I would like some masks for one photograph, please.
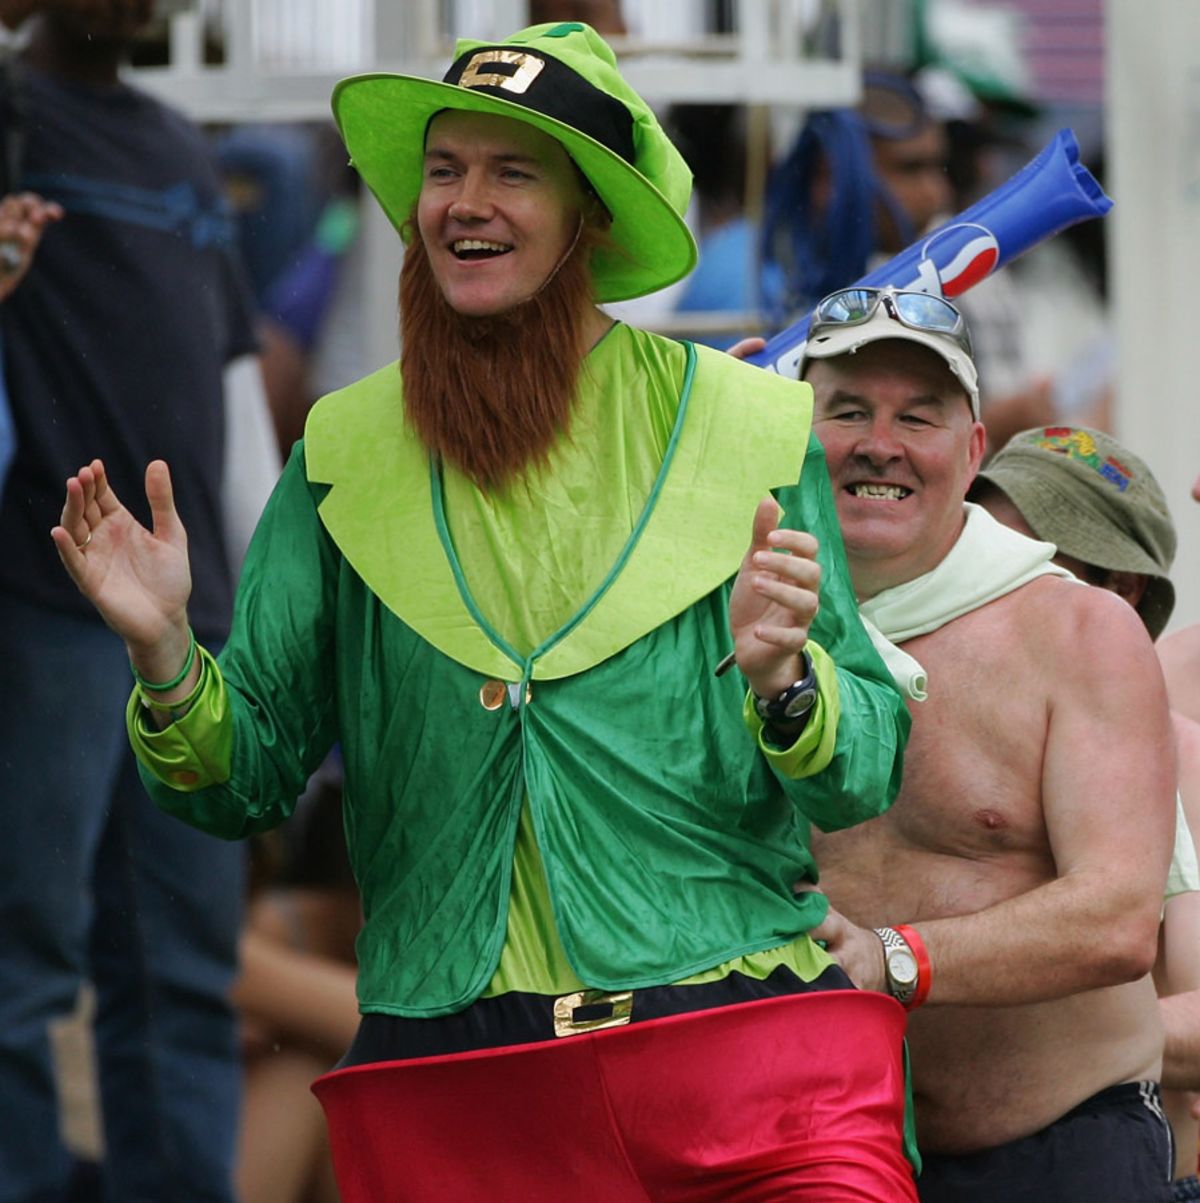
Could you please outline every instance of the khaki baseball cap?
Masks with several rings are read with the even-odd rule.
[[[969,349],[970,338],[961,314],[947,299],[889,287],[875,288],[853,286],[825,296],[814,311],[810,332],[802,348],[797,367],[798,377],[803,380],[810,361],[852,355],[865,345],[884,340],[913,342],[934,352],[943,359],[965,392],[975,421],[980,420],[980,392],[976,367]],[[844,297],[860,301],[869,296],[875,298],[874,308],[867,320],[833,321],[821,315],[831,302],[836,308]],[[915,308],[936,306],[938,318],[948,314],[956,320],[961,331],[957,336],[905,319],[915,302]]]

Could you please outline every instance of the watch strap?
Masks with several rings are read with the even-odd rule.
[[[895,927],[880,927],[872,929],[883,945],[885,976],[888,993],[907,1009],[911,1009],[919,984],[919,963],[909,944]],[[903,953],[911,959],[917,971],[911,983],[897,980],[893,969],[892,960],[893,954]]]
[[[916,960],[918,968],[918,979],[916,989],[911,1002],[907,1005],[910,1010],[919,1006],[925,1002],[930,992],[932,980],[932,963],[924,940],[914,928],[906,924],[899,924],[894,929],[908,945]]]
[[[804,675],[774,698],[754,697],[754,709],[759,718],[766,724],[783,724],[794,723],[803,718],[811,711],[816,702],[818,694],[818,682],[812,659],[805,649],[800,653]]]

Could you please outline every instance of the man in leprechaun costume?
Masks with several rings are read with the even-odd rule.
[[[682,277],[696,255],[682,218],[691,182],[681,159],[590,27],[568,23],[530,28],[497,45],[463,41],[443,83],[378,74],[341,83],[333,107],[355,164],[408,243],[401,283],[402,360],[317,404],[264,515],[245,566],[233,632],[217,664],[189,635],[186,548],[162,462],[146,472],[155,530],[134,524],[95,461],[71,479],[55,541],[69,572],[126,640],[136,677],[128,728],[157,802],[189,822],[230,839],[277,825],[335,740],[343,748],[347,835],[366,916],[359,943],[361,1031],[339,1067],[315,1086],[328,1115],[343,1200],[621,1200],[912,1199],[912,1168],[904,1153],[903,1009],[885,994],[860,992],[807,933],[826,913],[824,897],[792,888],[817,876],[807,845],[809,822],[831,830],[878,815],[895,796],[908,720],[900,698],[858,621],[806,385],[611,321],[595,303],[641,295]]]

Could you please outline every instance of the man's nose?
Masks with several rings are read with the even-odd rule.
[[[896,436],[891,423],[880,419],[876,419],[867,424],[862,430],[854,448],[856,455],[875,464],[882,464],[900,458],[904,449]]]
[[[472,221],[485,220],[492,215],[493,209],[490,191],[482,174],[469,169],[463,176],[457,196],[449,207],[448,213],[451,218],[463,221]]]

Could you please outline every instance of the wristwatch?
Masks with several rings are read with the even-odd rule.
[[[917,992],[919,977],[919,964],[913,949],[900,933],[893,926],[873,929],[883,945],[887,989],[891,996],[907,1008],[912,1004]]]
[[[754,697],[754,709],[759,718],[766,724],[792,723],[804,717],[815,705],[818,694],[818,683],[811,658],[806,650],[801,652],[802,666],[804,670],[803,677],[784,690],[775,698]]]

